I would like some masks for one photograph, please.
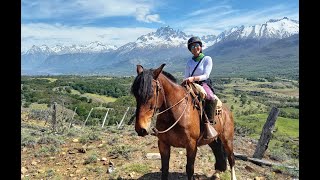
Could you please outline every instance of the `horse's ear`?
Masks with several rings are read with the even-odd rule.
[[[143,72],[143,67],[141,65],[137,65],[137,73],[138,75]]]
[[[154,79],[157,79],[159,75],[162,71],[163,67],[167,64],[162,64],[160,67],[153,71],[153,75]]]

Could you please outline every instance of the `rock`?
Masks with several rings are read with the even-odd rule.
[[[69,149],[67,152],[70,154],[75,154],[76,152],[77,151],[73,149]]]
[[[255,180],[267,180],[263,177],[258,177],[258,176],[253,179]]]
[[[80,147],[82,148],[78,148],[78,152],[82,153],[86,153],[87,149],[84,147]]]
[[[21,174],[25,174],[27,172],[27,168],[23,167],[21,169]]]
[[[31,165],[37,165],[37,162],[33,160],[31,163]]]
[[[109,161],[109,166],[107,170],[108,175],[109,174],[113,172],[114,170],[114,163],[111,161]]]
[[[44,169],[40,169],[37,171],[40,175],[41,174],[45,173],[45,170]]]
[[[251,167],[247,165],[246,167],[245,165],[245,169],[250,172],[254,172],[255,170]]]
[[[72,177],[75,175],[73,174],[68,175],[71,177]]]
[[[77,143],[80,141],[77,139],[73,139],[72,142]]]
[[[107,161],[107,159],[108,158],[102,157],[101,161]]]
[[[131,172],[129,175],[129,177],[133,178],[135,174],[135,172]]]
[[[147,153],[146,158],[149,159],[161,159],[161,157],[160,153]]]
[[[100,144],[96,147],[100,148],[103,147],[104,144]]]

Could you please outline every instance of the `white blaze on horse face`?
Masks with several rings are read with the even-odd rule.
[[[139,127],[148,131],[150,127],[153,114],[153,110],[152,110],[148,108],[146,107],[148,106],[143,106],[145,107],[140,107],[140,110],[136,125],[140,126]]]

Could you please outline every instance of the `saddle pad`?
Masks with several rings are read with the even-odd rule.
[[[218,99],[217,100],[216,110],[221,110],[222,108],[222,102],[214,93],[214,99]]]
[[[193,84],[196,88],[196,89],[199,93],[200,94],[200,98],[205,99],[205,98],[207,94],[203,87],[200,85],[196,83],[193,83]]]

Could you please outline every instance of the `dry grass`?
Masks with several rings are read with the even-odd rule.
[[[157,138],[153,136],[139,137],[135,133],[133,124],[118,131],[116,127],[107,127],[103,129],[97,127],[73,128],[66,135],[50,134],[64,140],[65,143],[47,144],[52,141],[46,141],[46,144],[35,144],[33,147],[21,146],[21,166],[27,169],[22,175],[22,179],[50,179],[54,177],[57,179],[80,179],[85,177],[88,179],[160,179],[161,159],[146,159],[146,153],[158,153]],[[257,176],[270,177],[277,179],[291,179],[290,175],[274,173],[272,168],[258,166],[249,162],[236,160],[236,172],[238,179],[252,179]],[[208,146],[202,146],[198,148],[195,164],[195,171],[196,179],[209,179],[214,172],[214,164],[215,160],[213,154]],[[186,153],[185,149],[179,148],[172,148],[171,153],[169,175],[169,179],[186,179],[185,167],[186,163]],[[248,138],[244,139],[236,136],[235,143],[235,152],[251,155],[254,147]],[[43,123],[31,123],[31,120],[27,122],[23,122],[23,132],[22,136],[27,136],[31,134],[39,136],[44,136],[50,132],[39,132]],[[230,175],[229,170],[220,175],[222,180],[229,179]],[[83,136],[88,136],[86,143],[82,144],[79,140]],[[113,164],[114,171],[107,173],[109,167],[109,163]],[[94,138],[89,138],[91,133],[95,134]],[[31,128],[36,125],[37,124],[37,128]],[[41,128],[49,128],[44,126]],[[35,138],[34,142],[38,142]]]

